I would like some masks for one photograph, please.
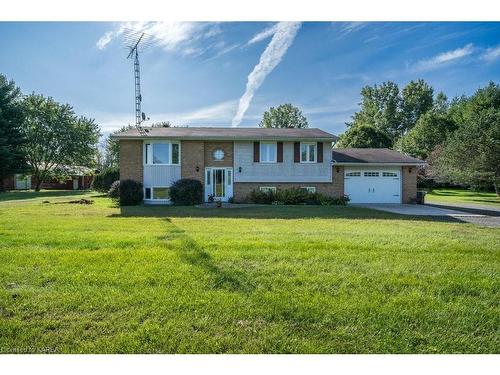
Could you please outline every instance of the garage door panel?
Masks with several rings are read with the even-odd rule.
[[[351,168],[345,170],[344,185],[345,192],[350,198],[352,203],[401,203],[401,198],[400,194],[401,186],[401,175],[399,169],[388,169],[382,168],[378,169],[372,168]]]

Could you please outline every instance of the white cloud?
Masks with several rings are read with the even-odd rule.
[[[454,50],[441,53],[429,59],[421,60],[415,64],[414,69],[416,71],[423,71],[432,70],[441,67],[442,65],[457,61],[473,53],[474,49],[473,44],[469,43],[463,47]]]
[[[340,28],[339,32],[340,36],[341,37],[345,36],[351,33],[356,32],[368,25],[368,23],[366,22],[346,22],[340,24]]]
[[[120,24],[115,30],[106,32],[96,43],[97,48],[102,49],[106,48],[110,42],[120,36],[133,35],[143,32],[147,35],[148,41],[167,51],[179,51],[183,54],[188,55],[197,55],[203,53],[205,50],[197,46],[198,41],[213,38],[220,34],[221,31],[217,24],[201,22],[126,22]]]
[[[487,62],[491,62],[499,58],[500,58],[500,46],[495,47],[489,48],[481,55],[481,59],[487,61]]]
[[[281,61],[284,55],[292,43],[301,25],[301,22],[281,22],[276,25],[276,30],[270,42],[262,54],[259,62],[254,68],[247,78],[247,83],[245,92],[240,99],[237,112],[232,121],[232,126],[235,127],[240,124],[251,102],[256,91],[262,84],[267,76]]]
[[[259,42],[272,36],[276,33],[278,25],[278,23],[277,23],[273,25],[256,34],[249,40],[247,44],[250,45]]]

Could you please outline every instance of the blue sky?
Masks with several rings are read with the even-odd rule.
[[[500,82],[500,23],[454,22],[432,23],[351,23],[347,22],[289,23],[160,23],[137,24],[84,22],[58,23],[41,22],[25,23],[4,23],[0,24],[0,72],[15,81],[25,94],[35,91],[72,105],[79,114],[95,118],[106,133],[134,121],[133,61],[127,59],[123,30],[140,29],[155,37],[155,45],[146,49],[141,55],[143,109],[153,121],[171,120],[175,125],[209,126],[257,126],[264,111],[270,107],[289,102],[301,108],[312,127],[319,127],[338,135],[345,130],[345,123],[358,107],[362,86],[393,80],[401,86],[413,79],[423,78],[433,86],[436,92],[443,91],[450,97],[471,93],[491,81]]]

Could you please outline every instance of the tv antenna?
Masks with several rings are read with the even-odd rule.
[[[127,59],[132,58],[134,59],[134,71],[135,93],[135,125],[141,136],[147,136],[148,131],[141,126],[142,122],[150,119],[141,109],[142,100],[140,80],[139,48],[142,42],[143,45],[147,46],[151,45],[151,39],[143,32],[132,31],[132,35],[129,34],[127,38],[127,46],[130,50]]]

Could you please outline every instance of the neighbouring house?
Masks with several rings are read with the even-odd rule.
[[[59,166],[55,174],[62,177],[55,177],[48,181],[42,183],[41,187],[42,189],[65,190],[83,190],[90,189],[94,174],[94,170],[93,169],[81,166]],[[29,174],[15,174],[4,179],[3,184],[4,190],[28,190],[34,188],[36,184],[35,178]]]
[[[332,143],[337,137],[319,129],[237,128],[183,127],[165,128],[144,128],[143,136],[136,128],[111,136],[120,142],[120,178],[140,181],[144,187],[145,203],[169,203],[169,187],[176,181],[182,178],[196,179],[202,182],[204,189],[204,199],[208,200],[210,196],[225,202],[232,197],[235,202],[243,202],[253,189],[272,190],[295,187],[336,197],[348,194],[354,203],[412,203],[416,200],[417,167],[424,162],[387,149],[332,149]]]

